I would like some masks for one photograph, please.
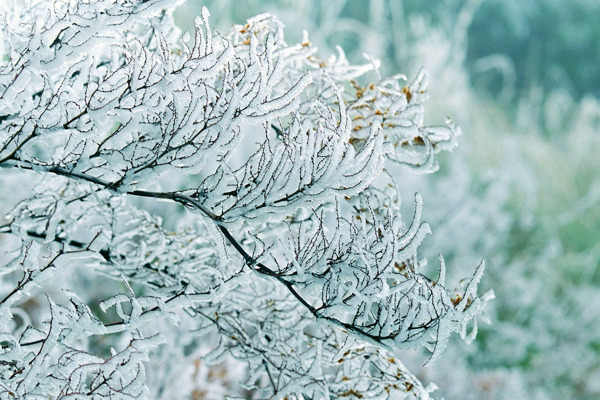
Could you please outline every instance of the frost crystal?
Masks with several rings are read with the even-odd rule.
[[[422,199],[416,194],[414,216],[407,227],[400,216],[400,197],[387,166],[398,163],[423,174],[436,170],[435,153],[455,147],[457,127],[423,127],[426,75],[423,71],[408,85],[401,76],[381,80],[371,72],[379,62],[350,66],[341,49],[337,57],[321,60],[306,36],[301,44],[286,45],[281,22],[264,13],[222,36],[211,28],[206,8],[196,20],[194,34],[182,34],[172,24],[172,1],[94,0],[89,1],[40,1],[14,7],[1,22],[3,58],[0,64],[0,165],[4,174],[42,175],[44,179],[27,198],[16,200],[0,232],[11,238],[2,248],[0,307],[0,398],[166,398],[183,365],[194,369],[193,381],[206,363],[213,372],[224,362],[243,369],[244,382],[227,395],[263,398],[390,398],[429,398],[428,390],[400,363],[401,350],[425,346],[438,358],[453,331],[468,339],[467,328],[492,295],[477,296],[483,263],[454,297],[443,287],[446,271],[442,258],[438,280],[424,276],[416,250],[431,230],[421,219]],[[161,211],[155,200],[182,205],[186,211]],[[180,229],[170,229],[160,216],[176,221]],[[94,282],[113,282],[112,288]]]

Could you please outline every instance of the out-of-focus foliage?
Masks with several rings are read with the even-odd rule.
[[[563,1],[559,0],[545,1],[506,1],[492,0],[482,2],[469,29],[469,37],[478,39],[469,41],[468,60],[469,66],[476,66],[478,61],[484,57],[499,54],[507,56],[511,62],[517,79],[515,83],[520,94],[530,87],[538,85],[547,88],[566,88],[578,99],[589,93],[600,97],[600,78],[596,67],[600,62],[600,27],[593,16],[600,15],[600,2],[589,0]],[[491,84],[497,92],[505,82],[496,80]]]
[[[489,325],[480,327],[480,336],[470,347],[451,341],[446,354],[435,362],[435,368],[418,368],[419,360],[415,360],[416,375],[437,382],[445,399],[588,399],[600,397],[600,316],[597,310],[600,303],[600,162],[600,117],[598,60],[599,46],[598,2],[592,1],[354,1],[259,2],[279,14],[290,29],[301,28],[293,22],[303,18],[312,20],[311,38],[323,46],[341,41],[346,44],[348,59],[360,59],[365,51],[382,58],[382,69],[395,64],[410,72],[424,65],[434,80],[431,89],[432,119],[451,114],[460,124],[466,139],[450,158],[442,157],[440,171],[420,181],[398,171],[401,186],[420,191],[431,206],[423,210],[435,233],[423,243],[426,252],[440,251],[455,265],[467,265],[482,256],[488,261],[489,272],[483,280],[497,292]],[[256,5],[248,1],[248,8],[239,5],[231,10],[231,16],[237,18]],[[404,360],[410,364],[411,353]]]

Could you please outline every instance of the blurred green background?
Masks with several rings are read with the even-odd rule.
[[[203,4],[211,11],[211,23],[224,35],[234,23],[243,23],[252,15],[269,11],[285,22],[287,43],[299,42],[305,29],[324,57],[337,53],[334,46],[341,45],[352,63],[365,63],[364,52],[382,60],[381,76],[404,72],[410,79],[423,66],[430,74],[429,100],[425,115],[430,124],[441,124],[449,115],[462,129],[458,150],[440,156],[440,171],[429,176],[416,176],[404,171],[398,171],[409,216],[413,191],[424,194],[424,216],[433,229],[420,254],[429,259],[432,271],[437,269],[437,252],[444,254],[453,284],[469,274],[475,264],[485,258],[487,267],[483,288],[493,288],[497,297],[488,309],[490,324],[480,323],[478,338],[470,347],[455,339],[441,358],[425,368],[422,354],[407,353],[404,360],[426,382],[433,381],[441,388],[434,394],[449,399],[600,399],[600,162],[600,23],[600,3],[596,0],[453,0],[439,1],[357,0],[189,1],[176,10],[175,19],[182,28],[190,31]]]

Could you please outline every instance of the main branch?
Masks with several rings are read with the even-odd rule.
[[[228,241],[244,259],[246,265],[262,275],[273,278],[285,286],[290,293],[316,318],[325,320],[350,332],[373,344],[380,346],[384,345],[380,340],[387,339],[369,333],[356,326],[329,316],[321,315],[318,309],[311,305],[296,289],[293,284],[270,268],[254,259],[241,245],[226,228],[222,219],[202,204],[188,195],[177,192],[160,192],[137,190],[133,190],[124,193],[132,196],[162,199],[167,199],[185,206],[196,208],[216,225]],[[0,167],[13,168],[51,173],[69,178],[92,183],[113,191],[117,191],[117,187],[113,184],[92,176],[72,171],[63,167],[42,165],[15,159],[11,159],[0,164]]]

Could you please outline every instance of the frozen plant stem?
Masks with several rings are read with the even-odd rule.
[[[406,224],[400,213],[400,194],[392,176],[400,169],[428,174],[437,170],[436,153],[454,149],[459,131],[449,120],[445,126],[424,126],[427,74],[421,70],[411,82],[400,76],[367,82],[378,62],[350,65],[342,52],[325,61],[306,37],[294,46],[284,42],[282,22],[266,13],[234,27],[226,37],[210,28],[208,9],[196,19],[193,38],[176,30],[168,11],[175,5],[169,0],[129,1],[50,2],[38,0],[30,8],[16,7],[0,26],[6,56],[0,64],[0,179],[12,179],[20,169],[44,174],[44,182],[14,204],[0,233],[13,235],[21,244],[17,250],[6,250],[0,284],[9,276],[24,276],[0,301],[0,361],[1,391],[24,397],[38,395],[58,397],[86,393],[96,398],[143,399],[157,375],[164,374],[156,392],[165,393],[174,365],[196,365],[197,334],[214,346],[202,360],[211,366],[233,358],[244,364],[247,377],[244,387],[262,398],[326,398],[351,396],[385,399],[394,393],[413,399],[428,399],[428,390],[393,356],[401,350],[424,347],[438,358],[453,331],[470,341],[476,333],[476,319],[491,296],[477,294],[483,264],[452,293],[446,289],[443,259],[436,281],[423,275],[417,250],[431,228],[421,220],[422,199],[415,194],[415,213]],[[122,282],[118,294],[86,293],[73,278],[64,281],[64,301],[59,304],[47,295],[48,310],[37,322],[15,323],[17,314],[28,322],[28,312],[20,303],[24,296],[37,296],[54,283],[53,273],[78,266],[83,281],[99,274]],[[181,232],[163,230],[161,217],[127,203],[124,195],[169,200],[202,215],[201,230],[189,222]],[[162,354],[164,367],[151,369],[150,350]],[[167,177],[170,190],[150,191],[161,177]],[[243,264],[224,257],[231,246],[243,260]],[[110,321],[100,321],[96,311],[111,312]],[[186,329],[155,322],[159,319],[186,325]],[[125,333],[131,339],[126,347],[118,338]]]
[[[292,284],[281,275],[251,257],[231,234],[222,223],[222,219],[197,201],[190,197],[184,194],[175,192],[170,193],[134,190],[125,193],[134,196],[165,199],[171,200],[184,206],[190,206],[196,208],[209,218],[216,224],[227,240],[245,260],[245,264],[262,275],[274,278],[279,282],[284,285],[289,292],[305,307],[317,318],[321,318],[335,325],[337,325],[366,339],[376,344],[381,338],[370,334],[350,324],[339,321],[335,318],[324,316],[320,316],[317,309],[306,301],[294,288]],[[90,182],[108,189],[114,189],[111,184],[108,184],[99,179],[81,174],[71,172],[63,168],[57,167],[45,168],[39,165],[35,167],[31,165],[17,161],[11,164],[10,160],[0,164],[0,167],[8,167],[12,166],[25,170],[42,170],[69,178]],[[167,303],[175,299],[176,297],[168,299]],[[146,312],[152,312],[157,311],[157,309],[153,309]]]

